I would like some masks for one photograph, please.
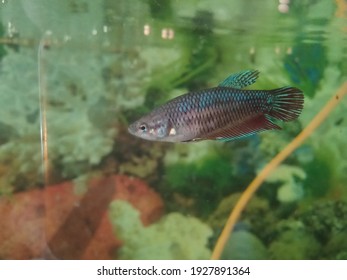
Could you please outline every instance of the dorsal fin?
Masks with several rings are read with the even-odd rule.
[[[258,77],[259,73],[259,71],[255,70],[246,70],[231,75],[219,84],[219,87],[231,87],[239,89],[241,89],[254,83]]]

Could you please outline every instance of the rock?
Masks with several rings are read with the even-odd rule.
[[[163,203],[159,195],[149,188],[143,181],[123,175],[115,175],[107,177],[98,177],[86,181],[85,192],[76,194],[76,183],[71,181],[48,187],[42,190],[37,189],[15,194],[11,197],[0,197],[0,229],[0,259],[23,259],[46,258],[69,259],[110,259],[115,258],[117,249],[121,246],[121,242],[115,237],[107,212],[110,202],[117,200],[125,200],[132,204],[140,213],[142,224],[147,225],[160,218],[163,210]]]
[[[241,260],[261,260],[268,259],[267,255],[267,251],[264,245],[260,239],[253,234],[247,231],[241,230],[239,231],[235,231],[231,236],[224,250],[222,255],[222,259]]]

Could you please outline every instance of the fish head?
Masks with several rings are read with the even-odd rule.
[[[140,138],[153,141],[167,141],[166,139],[168,135],[168,120],[159,116],[154,116],[148,115],[141,118],[130,125],[129,125],[128,129],[129,133]]]

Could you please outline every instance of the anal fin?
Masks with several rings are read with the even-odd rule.
[[[225,141],[229,141],[246,137],[261,131],[270,130],[274,129],[279,130],[282,128],[275,124],[263,114],[244,121],[238,124],[231,125],[222,129],[219,129],[200,138],[204,139],[215,140]]]

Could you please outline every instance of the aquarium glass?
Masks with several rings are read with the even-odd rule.
[[[266,177],[260,187],[247,203],[236,223],[219,258],[228,259],[347,259],[347,97],[343,98],[347,90],[347,3],[343,0],[160,0],[1,0],[0,8],[0,259],[209,259],[230,213],[247,187],[268,163],[301,133],[333,98],[336,106],[329,109],[318,127]],[[263,90],[290,86],[300,88],[305,95],[304,107],[299,119],[289,122],[275,122],[283,129],[262,132],[233,141],[162,142],[145,140],[129,134],[128,126],[143,115],[176,96],[192,91],[215,87],[231,74],[245,70],[258,70],[260,74],[256,82],[247,88]]]

